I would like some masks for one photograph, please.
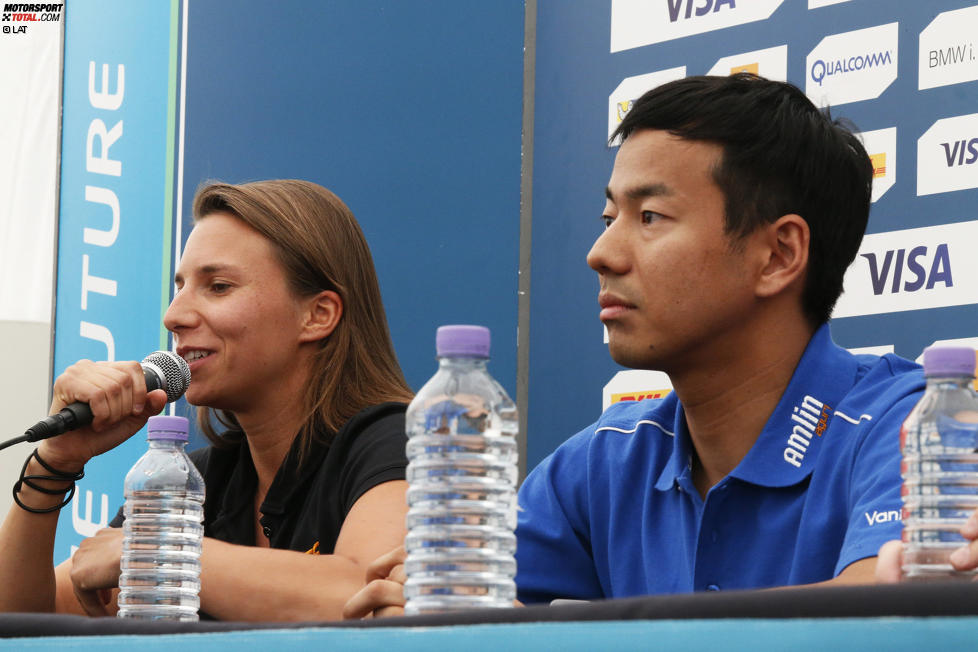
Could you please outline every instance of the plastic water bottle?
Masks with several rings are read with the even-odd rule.
[[[976,359],[975,349],[960,347],[930,347],[924,351],[924,370],[927,381],[925,393],[905,421],[901,431],[903,491],[903,573],[910,580],[943,580],[974,577],[974,572],[957,572],[951,567],[948,557],[952,551],[967,543],[958,530],[978,506],[978,398],[972,388]]]
[[[433,613],[472,608],[511,607],[515,596],[516,503],[518,415],[515,404],[487,371],[490,337],[489,329],[479,326],[440,326],[436,335],[439,369],[417,394],[407,410],[408,504],[405,574],[406,614]]]
[[[136,463],[125,478],[124,537],[121,570],[118,616],[123,618],[198,621],[204,490],[204,481],[184,450],[188,437],[188,420],[182,417],[154,416],[147,421],[149,449]]]

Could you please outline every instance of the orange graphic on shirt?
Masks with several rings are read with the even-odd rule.
[[[319,541],[318,541],[314,543],[314,545],[310,549],[305,552],[305,554],[309,554],[318,555],[320,554],[319,549]]]

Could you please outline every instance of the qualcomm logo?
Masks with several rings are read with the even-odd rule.
[[[870,157],[874,169],[871,201],[875,202],[895,184],[897,156],[896,150],[897,132],[896,126],[885,129],[863,132],[859,135],[862,139],[865,148]]]
[[[611,0],[611,26],[610,51],[615,52],[766,19],[786,0],[655,0]]]
[[[787,81],[787,44],[774,47],[723,57],[708,71],[708,75],[726,76],[740,72],[750,72],[772,80]]]
[[[834,318],[886,313],[978,303],[978,257],[973,256],[972,243],[978,240],[978,221],[966,222],[875,234],[865,236],[859,252],[844,278],[844,291],[833,313]]]
[[[806,93],[816,104],[832,106],[879,97],[897,77],[898,46],[898,22],[825,37],[808,55],[806,61]]]
[[[608,137],[610,142],[611,135],[631,108],[633,102],[646,92],[668,82],[684,78],[686,74],[686,66],[678,67],[626,78],[621,82],[609,96],[608,131]],[[617,146],[619,142],[609,143],[609,146]]]
[[[924,89],[971,81],[978,80],[978,55],[975,51],[976,38],[975,33],[975,26],[978,22],[978,6],[940,13],[920,34],[918,62],[919,79],[918,88]]]
[[[937,120],[917,141],[917,196],[967,189],[978,188],[978,123],[978,113]]]

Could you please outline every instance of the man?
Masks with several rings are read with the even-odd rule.
[[[700,590],[726,590],[830,582],[873,582],[877,549],[900,534],[899,427],[924,388],[919,367],[896,356],[854,356],[833,344],[826,325],[865,230],[870,205],[872,165],[858,138],[817,109],[797,87],[744,74],[727,77],[691,77],[658,87],[637,100],[613,136],[622,139],[607,189],[603,231],[586,258],[600,278],[600,318],[607,327],[611,357],[624,366],[666,371],[675,390],[665,399],[616,404],[541,463],[521,486],[516,581],[523,602],[545,602],[557,598],[591,599]],[[400,604],[401,552],[377,561],[373,575],[391,581],[371,584],[346,607],[346,616],[361,616],[373,608]]]

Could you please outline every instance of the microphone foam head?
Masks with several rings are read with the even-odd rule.
[[[164,374],[166,386],[164,388],[169,402],[175,401],[185,393],[191,381],[190,367],[182,357],[170,351],[156,351],[145,358],[142,362],[153,364]]]

